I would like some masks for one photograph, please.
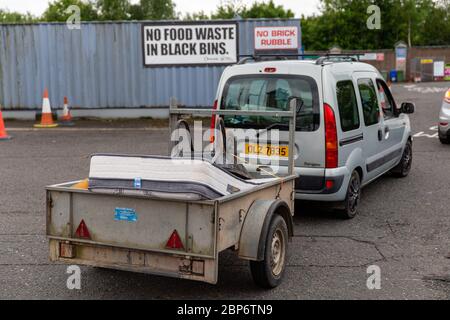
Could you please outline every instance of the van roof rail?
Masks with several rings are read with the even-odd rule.
[[[292,58],[307,57],[312,58],[316,57],[319,55],[307,54],[254,54],[252,55],[240,55],[238,56],[242,59],[236,64],[240,65],[245,64],[248,62],[253,61],[257,62],[264,61],[289,60],[287,59]]]
[[[364,54],[328,54],[324,55],[310,54],[254,54],[252,55],[240,55],[241,60],[236,64],[242,65],[247,63],[251,61],[257,62],[266,61],[287,60],[294,57],[297,58],[301,57],[304,58],[315,58],[319,57],[316,61],[316,65],[322,65],[326,62],[355,62],[359,61],[359,57]]]
[[[325,62],[330,62],[334,63],[339,62],[356,62],[360,61],[360,56],[364,55],[362,54],[328,54],[317,59],[316,64],[319,65],[324,65]]]

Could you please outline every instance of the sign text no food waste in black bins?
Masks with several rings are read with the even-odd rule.
[[[147,67],[168,66],[209,65],[224,65],[236,63],[238,58],[238,27],[236,22],[219,22],[217,23],[197,23],[143,24],[142,29],[143,53],[144,65]]]

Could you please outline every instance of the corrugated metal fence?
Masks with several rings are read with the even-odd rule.
[[[6,110],[29,110],[41,108],[42,94],[45,87],[49,89],[51,101],[56,105],[60,105],[63,96],[69,96],[72,106],[80,108],[130,108],[167,106],[171,96],[177,97],[180,103],[192,107],[203,107],[210,106],[214,98],[219,79],[224,67],[179,67],[145,68],[143,64],[141,36],[141,22],[120,22],[118,23],[83,23],[80,30],[69,30],[65,24],[5,25],[0,25],[0,103]],[[252,54],[254,43],[254,26],[300,26],[300,21],[296,19],[286,20],[239,20],[239,54]]]

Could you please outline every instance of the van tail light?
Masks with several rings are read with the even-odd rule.
[[[450,88],[446,93],[445,97],[445,101],[446,103],[450,103]]]
[[[166,246],[167,249],[176,249],[180,250],[184,249],[184,247],[180,237],[177,231],[178,230],[174,230],[168,240]]]
[[[211,124],[210,129],[211,127],[210,139],[210,143],[214,143],[215,139],[215,132],[216,116],[214,113],[211,118]],[[218,106],[218,100],[216,100],[214,101],[213,110],[217,110]]]
[[[326,155],[326,168],[329,169],[338,168],[338,146],[337,131],[336,120],[334,112],[330,105],[325,103],[324,106],[325,128],[325,133]]]

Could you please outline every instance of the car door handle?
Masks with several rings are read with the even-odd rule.
[[[388,140],[390,136],[390,128],[386,126],[384,130],[385,134],[384,135],[385,139]]]

